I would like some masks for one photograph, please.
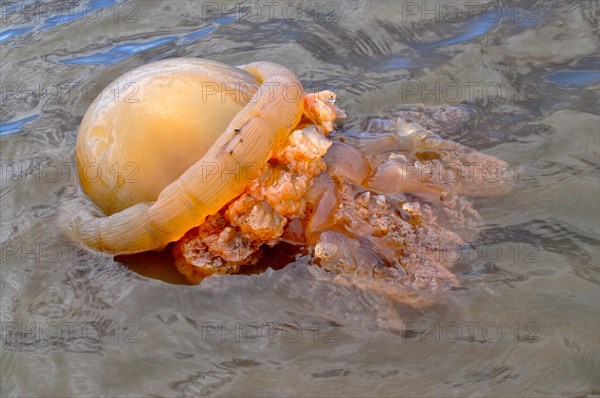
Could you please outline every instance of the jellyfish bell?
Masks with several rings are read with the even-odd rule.
[[[68,216],[66,232],[88,247],[115,254],[124,254],[163,249],[167,244],[178,240],[188,231],[219,211],[229,202],[243,193],[248,184],[247,169],[261,169],[301,120],[304,109],[304,90],[296,75],[283,66],[268,62],[257,62],[237,67],[233,67],[206,60],[185,58],[165,60],[146,65],[125,74],[104,90],[85,115],[79,131],[76,152],[81,189],[105,214],[100,214],[86,207]],[[290,87],[296,95],[290,96]]]
[[[105,88],[86,113],[79,129],[76,152],[80,182],[84,193],[108,216],[138,203],[155,201],[162,190],[176,179],[203,156],[225,130],[235,115],[241,111],[256,91],[257,84],[253,76],[244,70],[213,61],[189,58],[181,58],[160,61],[141,66],[126,73]]]

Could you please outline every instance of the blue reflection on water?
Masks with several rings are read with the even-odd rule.
[[[403,69],[407,69],[411,68],[415,66],[415,61],[409,57],[405,57],[397,56],[399,57],[394,57],[386,60],[382,60],[378,66],[382,70]]]
[[[168,43],[177,42],[181,45],[186,45],[205,37],[214,32],[219,25],[231,23],[235,21],[237,17],[231,16],[225,16],[214,20],[212,24],[181,36],[172,36],[164,37],[148,42],[129,43],[119,44],[103,52],[97,52],[86,56],[63,59],[59,62],[66,64],[89,64],[112,65],[122,61],[136,54]]]
[[[466,25],[469,29],[468,31],[461,35],[436,42],[427,44],[415,44],[414,48],[418,50],[424,50],[437,48],[471,41],[485,34],[490,31],[497,22],[482,16],[476,20]]]
[[[53,6],[49,5],[33,9],[34,15],[46,15],[51,13],[53,15],[45,19],[43,24],[34,31],[45,31],[69,23],[73,22],[85,17],[89,17],[90,21],[99,18],[99,12],[118,3],[118,0],[91,0],[80,10],[75,12],[72,8],[72,4],[68,3],[63,6],[59,5]],[[13,37],[21,35],[34,30],[34,26],[24,26],[26,27],[8,29],[0,33],[0,43]],[[17,12],[24,12],[21,10],[27,10],[26,4],[22,3],[19,8],[14,4],[10,4],[2,7],[2,11],[3,19],[5,15]],[[34,16],[34,19],[38,17]]]
[[[57,5],[56,11],[56,15],[46,19],[43,26],[39,30],[43,31],[44,30],[50,29],[63,24],[73,22],[85,17],[92,21],[98,17],[96,13],[104,9],[112,6],[116,4],[117,0],[92,0],[78,12],[73,12],[68,8],[62,9]]]
[[[496,25],[503,21],[508,24],[512,24],[513,28],[521,29],[540,24],[540,19],[536,9],[533,10],[510,6],[502,7],[495,6],[491,8],[494,12],[489,12],[489,7],[484,10],[480,16],[471,21],[466,22],[463,28],[467,30],[463,34],[436,42],[425,44],[415,44],[414,48],[418,50],[425,49],[432,49],[471,41],[486,34]]]
[[[65,64],[89,64],[112,65],[122,61],[133,55],[158,46],[178,40],[176,36],[171,36],[158,39],[149,42],[141,43],[129,43],[116,45],[107,51],[95,53],[88,56],[76,57],[60,61]]]
[[[208,35],[213,32],[216,28],[216,26],[212,25],[214,26],[209,26],[188,34],[184,36],[183,37],[181,41],[182,44],[188,44],[200,39]]]
[[[21,132],[24,125],[35,120],[41,115],[36,114],[17,121],[6,123],[0,124],[0,136]]]
[[[428,53],[422,53],[422,54],[407,56],[381,57],[377,62],[375,69],[380,71],[384,70],[407,69],[418,69],[432,67],[441,63],[449,57],[442,54]]]
[[[563,86],[588,86],[596,84],[600,81],[600,71],[596,70],[584,70],[580,71],[561,71],[552,73],[545,76],[544,77],[545,80]]]
[[[33,29],[30,27],[23,27],[25,28],[20,28],[8,29],[1,32],[0,33],[0,43],[12,37],[24,34]]]
[[[238,17],[231,15],[224,15],[218,18],[217,18],[212,21],[212,25],[205,27],[185,35],[181,39],[181,44],[188,44],[207,36],[216,30],[218,26],[231,23],[237,21]]]
[[[228,24],[236,21],[241,18],[240,17],[232,14],[228,15],[222,15],[221,17],[213,19],[213,23],[214,23],[218,25],[223,24]]]

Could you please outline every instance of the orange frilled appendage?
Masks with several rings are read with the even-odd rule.
[[[422,302],[421,292],[442,291],[459,284],[450,269],[459,257],[462,245],[472,237],[479,216],[466,196],[484,196],[507,194],[511,188],[507,164],[496,158],[441,138],[427,127],[468,121],[468,115],[461,107],[438,108],[430,126],[405,121],[419,115],[398,113],[397,119],[379,119],[370,124],[367,131],[336,133],[333,122],[346,114],[335,106],[335,95],[329,91],[306,95],[304,116],[298,128],[288,138],[287,145],[274,154],[260,176],[250,183],[245,193],[197,229],[192,230],[175,245],[174,252],[178,269],[194,283],[213,273],[237,273],[243,266],[259,261],[261,244],[274,245],[283,240],[306,247],[319,265],[332,273],[338,282],[384,293],[415,304]],[[496,179],[486,174],[493,167]]]

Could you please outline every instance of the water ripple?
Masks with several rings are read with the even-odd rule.
[[[145,42],[119,44],[104,52],[98,52],[85,56],[62,59],[60,63],[71,65],[89,64],[108,65],[112,65],[120,62],[136,54],[177,40],[177,36],[171,36]]]
[[[502,244],[510,250],[515,242],[538,247],[544,260],[535,264],[501,261],[458,269],[466,290],[449,291],[440,304],[425,308],[410,308],[332,281],[331,276],[311,262],[308,254],[273,250],[271,267],[260,274],[210,277],[198,286],[173,285],[136,274],[111,256],[88,251],[60,233],[65,202],[75,195],[76,181],[65,174],[58,181],[45,181],[35,166],[72,161],[77,127],[89,103],[79,90],[67,99],[22,100],[2,90],[3,118],[0,126],[2,163],[0,254],[2,325],[2,396],[197,396],[201,394],[228,396],[269,395],[290,396],[409,396],[465,396],[582,395],[599,391],[597,282],[599,237],[573,221],[570,213],[589,216],[589,230],[594,224],[593,193],[598,172],[597,149],[577,134],[598,137],[594,122],[553,124],[544,120],[545,111],[569,106],[576,118],[597,113],[598,55],[592,44],[597,42],[598,1],[573,2],[558,0],[533,3],[542,12],[521,8],[521,17],[488,15],[467,21],[403,20],[402,2],[384,1],[297,2],[315,12],[299,19],[277,17],[256,24],[242,8],[212,21],[195,2],[84,0],[71,4],[72,13],[19,22],[10,5],[33,7],[68,3],[28,0],[2,7],[2,75],[35,90],[39,82],[106,85],[119,74],[148,61],[169,56],[204,57],[235,65],[261,60],[279,62],[292,68],[311,91],[331,86],[350,116],[344,127],[358,129],[361,122],[375,116],[385,117],[401,107],[404,81],[492,83],[510,89],[529,81],[540,90],[524,99],[482,103],[473,98],[473,119],[461,129],[440,126],[447,137],[507,159],[535,159],[540,167],[539,180],[548,186],[523,186],[511,197],[486,199],[484,220],[492,227],[482,232],[481,241]],[[493,322],[503,326],[503,340],[492,344],[479,333],[472,342],[464,336],[451,342],[431,340],[435,325]],[[75,322],[74,339],[33,338],[27,329],[35,322],[45,326],[55,322],[65,331]],[[230,331],[239,326],[273,324],[274,339],[266,332],[258,342],[239,334],[234,342]],[[111,6],[140,5],[139,23],[115,23]],[[516,342],[509,325],[537,321],[540,333],[529,339],[524,332]],[[488,0],[481,7],[526,7],[524,2]],[[85,17],[85,7],[107,9],[97,22]],[[107,332],[100,340],[84,333],[93,323]],[[427,322],[422,333],[409,333],[408,322]],[[302,330],[302,340],[287,342],[285,332]],[[323,341],[333,330],[335,342]],[[8,336],[5,331],[26,327]]]
[[[39,113],[13,122],[4,123],[0,124],[0,136],[16,133],[23,131],[23,127],[27,124],[39,118],[40,117]]]
[[[496,22],[485,17],[481,16],[476,20],[471,23],[466,24],[466,28],[464,33],[451,38],[446,39],[436,42],[424,44],[413,44],[414,48],[418,50],[429,50],[472,41],[490,32],[495,25],[496,27]]]
[[[566,257],[566,261],[572,268],[575,274],[587,281],[596,284],[600,281],[600,265],[594,263],[593,254],[585,248],[600,246],[600,240],[589,236],[576,227],[561,220],[550,218],[546,220],[533,220],[522,224],[501,228],[491,228],[481,233],[483,240],[496,243],[511,242],[524,243],[536,245],[552,253]]]
[[[32,30],[34,28],[29,27],[26,27],[22,28],[16,28],[4,30],[0,32],[0,43],[13,37],[21,35]]]
[[[582,87],[594,85],[600,83],[600,71],[596,70],[581,70],[579,71],[560,71],[545,75],[544,79],[561,86],[567,86]]]
[[[150,41],[146,41],[123,43],[118,44],[104,51],[98,51],[86,56],[69,57],[61,59],[59,62],[63,64],[71,65],[92,64],[103,65],[107,66],[116,64],[136,54],[171,43],[175,43],[178,45],[187,45],[210,35],[221,25],[228,24],[236,21],[235,17],[224,17],[213,20],[211,25],[198,29],[188,33],[171,36],[160,37]]]
[[[61,27],[64,25],[86,18],[92,15],[97,18],[95,14],[120,2],[117,0],[90,0],[86,5],[81,7],[77,10],[73,9],[74,3],[67,3],[59,4],[54,7],[50,7],[44,4],[34,3],[29,6],[24,2],[19,5],[11,4],[2,5],[2,18],[8,20],[12,14],[18,18],[23,19],[25,14],[29,12],[33,14],[34,21],[41,16],[47,16],[49,13],[56,14],[44,19],[42,23],[32,26],[28,26],[8,29],[0,33],[0,43],[13,37],[20,36],[29,32],[40,32]]]

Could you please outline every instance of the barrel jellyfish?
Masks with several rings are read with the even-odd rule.
[[[447,253],[457,251],[473,236],[479,216],[469,198],[505,194],[511,189],[507,163],[439,136],[445,129],[458,128],[472,116],[460,105],[398,112],[390,118],[371,118],[361,130],[338,129],[346,114],[337,106],[335,92],[306,93],[294,72],[274,63],[260,62],[234,67],[203,59],[177,58],[150,63],[130,71],[108,86],[86,112],[78,133],[76,153],[81,190],[98,208],[94,211],[73,212],[70,224],[74,236],[87,247],[116,255],[170,249],[177,268],[192,284],[214,274],[235,274],[260,261],[263,249],[284,242],[299,246],[315,260],[311,263],[326,270],[336,282],[402,297],[418,297],[422,292],[443,291],[460,285],[451,269],[457,258]],[[128,99],[114,100],[114,90],[131,90]]]

